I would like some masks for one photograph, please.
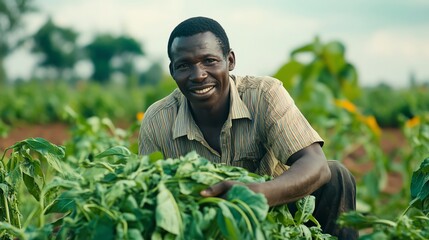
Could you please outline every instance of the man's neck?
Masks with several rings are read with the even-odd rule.
[[[195,109],[191,108],[192,115],[196,123],[199,127],[203,127],[218,128],[222,127],[227,118],[229,114],[230,106],[230,97],[228,97],[224,103],[220,103],[215,106],[210,107],[212,108],[199,109]]]

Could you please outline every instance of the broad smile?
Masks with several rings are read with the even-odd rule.
[[[190,89],[190,92],[194,95],[200,97],[206,96],[212,92],[213,89],[214,91],[215,86],[207,86],[207,87],[195,89]]]
[[[215,87],[213,86],[208,87],[203,89],[196,89],[192,91],[195,93],[200,94],[204,94],[208,92]]]

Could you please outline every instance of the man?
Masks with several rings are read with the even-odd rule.
[[[349,229],[339,229],[335,222],[341,212],[355,209],[355,188],[354,179],[344,167],[335,161],[327,161],[322,150],[323,141],[300,112],[287,92],[278,80],[270,77],[242,77],[230,75],[235,66],[236,61],[234,52],[230,48],[226,33],[219,23],[214,20],[203,17],[196,17],[182,21],[172,32],[168,41],[169,71],[179,87],[168,96],[152,105],[146,112],[141,126],[139,138],[139,154],[148,154],[155,151],[161,151],[166,158],[176,158],[194,150],[204,157],[214,162],[243,167],[252,172],[274,176],[274,180],[263,183],[255,183],[246,185],[253,191],[264,194],[270,206],[291,203],[311,193],[316,196],[316,208],[314,215],[321,224],[324,231],[343,239],[353,239],[357,236],[356,232]],[[201,192],[204,197],[224,195],[236,182],[224,181]]]

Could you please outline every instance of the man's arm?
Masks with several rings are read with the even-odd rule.
[[[281,175],[270,181],[262,183],[251,183],[246,185],[255,192],[264,194],[267,199],[269,205],[272,206],[288,203],[299,199],[310,194],[330,180],[331,174],[324,154],[319,143],[313,143],[313,144],[291,155],[287,162],[291,167]],[[213,186],[201,192],[201,195],[205,197],[216,196],[222,196],[235,184],[243,184],[233,181],[224,181]]]

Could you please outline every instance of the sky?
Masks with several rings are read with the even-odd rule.
[[[360,0],[352,1],[330,0],[305,0],[297,1],[275,0],[220,0],[212,1],[190,0],[34,0],[39,11],[25,18],[26,31],[33,34],[50,16],[58,26],[71,28],[80,33],[78,43],[87,44],[96,33],[128,34],[141,42],[149,60],[161,61],[167,72],[168,60],[166,49],[169,34],[176,25],[189,17],[204,16],[217,20],[225,29],[229,37],[231,47],[235,52],[237,64],[233,74],[240,75],[272,75],[285,63],[289,60],[289,54],[293,49],[310,42],[317,36],[324,43],[335,40],[342,42],[346,47],[346,57],[358,70],[360,85],[371,86],[384,82],[392,86],[407,86],[411,75],[419,82],[429,82],[429,0]],[[38,59],[29,53],[28,45],[7,58],[5,63],[10,77],[28,77]],[[82,73],[90,73],[88,66],[82,63],[78,67]]]

